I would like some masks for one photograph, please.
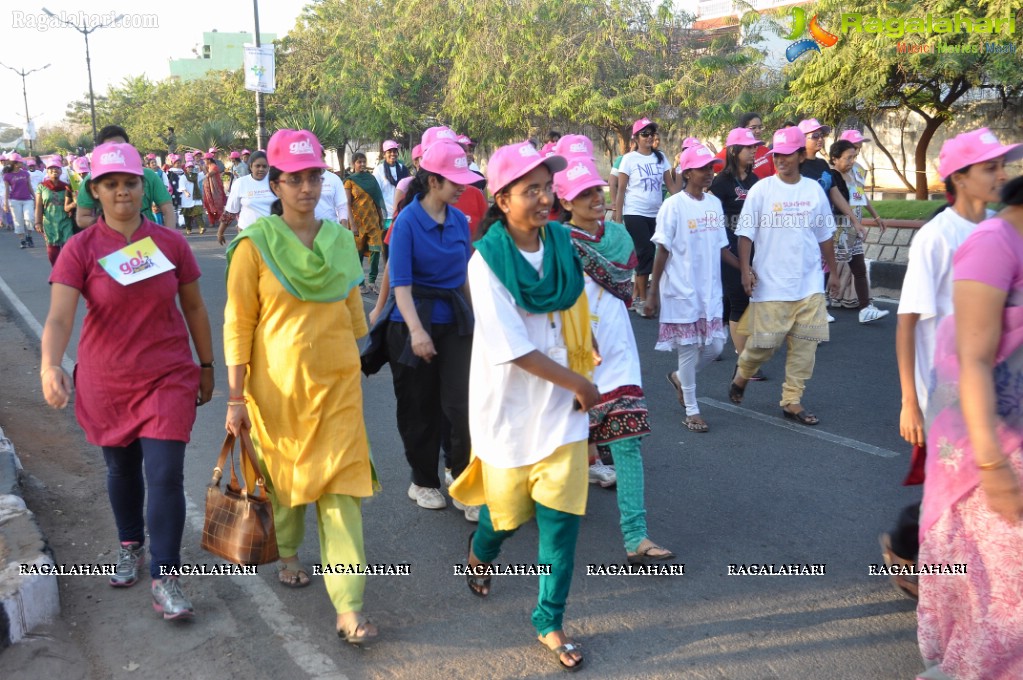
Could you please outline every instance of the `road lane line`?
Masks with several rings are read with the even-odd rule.
[[[702,397],[698,401],[709,406],[754,419],[774,426],[843,446],[883,458],[893,458],[902,455],[896,452],[861,442],[857,440],[837,435],[811,427],[788,422],[781,418],[767,415],[710,398]]]
[[[331,657],[323,653],[313,644],[309,642],[313,637],[311,631],[302,623],[287,613],[285,604],[263,579],[239,575],[230,577],[233,583],[243,590],[248,601],[256,606],[260,617],[282,641],[282,645],[296,666],[315,680],[348,680]],[[39,322],[0,276],[0,290],[41,342],[43,329]],[[188,525],[200,535],[203,529],[204,515],[186,492],[185,497]],[[74,362],[65,353],[61,365],[69,374],[73,372]]]

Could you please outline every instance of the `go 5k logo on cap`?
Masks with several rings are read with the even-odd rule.
[[[786,50],[786,58],[790,63],[809,51],[820,52],[820,47],[833,47],[838,41],[838,37],[822,28],[818,23],[816,13],[810,20],[808,25],[806,21],[806,13],[802,7],[793,7],[791,11],[793,21],[791,33],[784,38],[790,40],[796,40]],[[806,32],[810,33],[811,38],[799,38]]]

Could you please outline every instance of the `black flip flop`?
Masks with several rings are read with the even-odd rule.
[[[785,418],[794,420],[805,426],[816,426],[820,422],[814,414],[808,412],[804,409],[797,413],[793,413],[783,408],[783,414]]]
[[[729,391],[728,395],[731,402],[735,404],[741,404],[744,397],[745,386],[741,387],[734,382],[730,382]]]
[[[584,661],[579,644],[569,642],[552,649],[545,643],[543,639],[538,637],[538,640],[543,647],[554,655],[562,669],[567,672],[576,672],[582,668]],[[560,655],[577,651],[580,655],[579,659],[572,665],[566,665]]]
[[[467,558],[467,567],[469,567],[466,573],[467,585],[471,592],[477,597],[484,598],[489,595],[491,580],[491,576],[480,576],[476,575],[471,572],[472,567],[468,557],[473,554],[472,549],[472,544],[475,533],[474,531],[469,537],[468,541]],[[484,587],[487,592],[480,592]]]

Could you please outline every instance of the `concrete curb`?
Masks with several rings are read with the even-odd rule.
[[[54,565],[52,554],[32,512],[28,510],[20,494],[19,470],[21,466],[13,447],[0,428],[0,650],[19,642],[37,626],[52,622],[60,614],[59,591],[56,576],[51,574],[21,575],[21,565]]]
[[[900,291],[901,290],[907,267],[906,263],[878,261],[872,261],[869,271],[871,286],[873,287],[890,289]]]

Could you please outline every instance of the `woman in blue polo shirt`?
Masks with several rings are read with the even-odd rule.
[[[465,153],[457,143],[441,140],[430,147],[422,158],[420,170],[407,190],[407,202],[393,223],[388,267],[394,299],[393,310],[381,314],[389,321],[386,342],[396,398],[398,427],[412,473],[412,483],[407,494],[422,508],[439,509],[446,507],[438,470],[440,446],[445,417],[451,425],[449,461],[455,478],[467,467],[470,448],[468,418],[468,382],[473,323],[466,283],[468,261],[472,253],[468,223],[465,215],[453,206],[467,185],[479,178],[469,171]],[[470,522],[478,518],[478,508],[454,502]]]

